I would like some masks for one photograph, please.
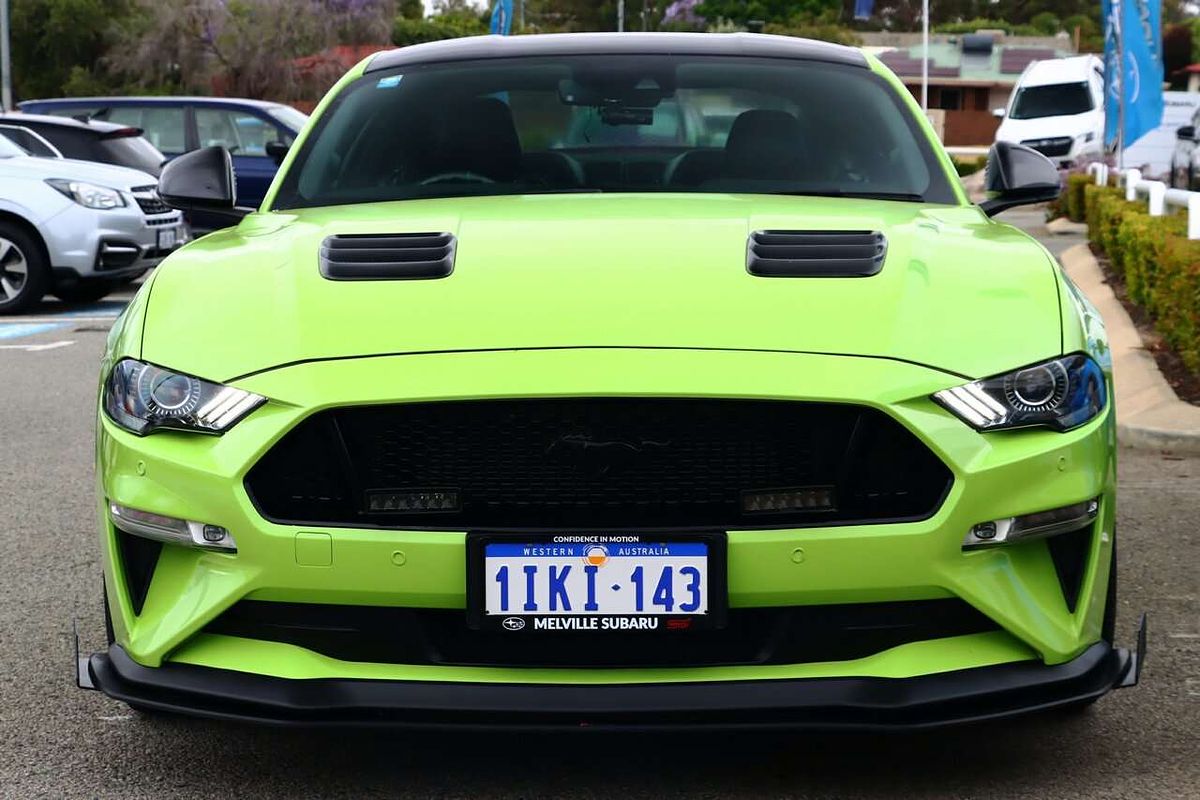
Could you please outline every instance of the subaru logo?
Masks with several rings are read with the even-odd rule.
[[[506,630],[513,631],[517,631],[522,630],[525,626],[525,621],[518,617],[506,617],[501,624]]]

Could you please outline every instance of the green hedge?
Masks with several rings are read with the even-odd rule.
[[[1091,176],[1084,174],[1069,174],[1067,181],[1063,205],[1068,218],[1075,222],[1083,222],[1085,218],[1085,210],[1084,191],[1086,186],[1094,182]]]
[[[1094,185],[1085,180],[1082,185],[1084,216],[1089,226],[1089,238],[1108,256],[1114,271],[1124,280],[1129,299],[1147,311],[1160,334],[1177,351],[1188,368],[1200,374],[1200,240],[1188,240],[1186,234],[1186,216],[1178,213],[1155,218],[1148,215],[1145,201],[1128,202],[1119,190]],[[1069,183],[1066,202],[1070,205],[1073,185]]]
[[[951,159],[957,172],[960,177],[965,177],[975,173],[986,167],[986,156],[970,157],[959,157],[951,155]]]

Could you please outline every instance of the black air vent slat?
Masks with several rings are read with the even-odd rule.
[[[320,273],[329,280],[404,280],[444,278],[453,271],[456,243],[455,237],[448,233],[411,233],[391,235],[336,235],[328,237],[323,241],[319,251]]]
[[[872,244],[806,244],[802,245],[759,245],[755,251],[761,258],[774,259],[820,260],[828,258],[861,258],[872,259],[876,256],[877,248]]]
[[[792,231],[773,230],[753,232],[749,238],[747,250],[747,269],[751,274],[762,277],[867,277],[877,274],[882,267],[886,250],[886,239],[881,232],[857,231]]]
[[[336,261],[346,263],[371,263],[433,261],[443,258],[446,252],[445,248],[418,248],[408,249],[368,248],[342,250],[322,250],[322,254],[327,258]]]

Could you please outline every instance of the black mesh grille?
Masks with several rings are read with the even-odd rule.
[[[116,535],[120,556],[120,561],[132,609],[135,615],[141,614],[148,591],[162,548],[162,543],[156,541],[130,535],[117,529]]]
[[[768,230],[753,232],[748,241],[747,268],[751,274],[763,277],[869,277],[881,271],[886,252],[886,239],[882,233],[863,231],[802,231]]]
[[[146,186],[131,188],[134,198],[145,215],[157,215],[172,212],[172,208],[160,199],[155,186]]]
[[[407,664],[535,667],[698,666],[745,664],[783,664],[851,660],[911,642],[997,630],[997,624],[960,599],[730,610],[727,627],[719,630],[651,633],[641,632],[487,632],[468,629],[463,611],[240,601],[206,627],[205,632],[293,644],[339,660]]]
[[[1057,137],[1044,139],[1028,140],[1023,141],[1022,144],[1026,145],[1048,157],[1060,157],[1068,154],[1072,144],[1072,139],[1068,137]]]
[[[1075,612],[1087,567],[1087,558],[1091,549],[1095,523],[1079,530],[1050,537],[1046,541],[1068,610],[1072,613]]]
[[[286,435],[248,474],[245,486],[262,514],[275,521],[463,530],[477,528],[755,528],[928,517],[937,509],[952,479],[948,469],[909,432],[884,413],[860,406],[791,402],[657,398],[566,398],[448,402],[334,409],[311,416]],[[448,510],[369,511],[369,498],[382,493],[406,497],[439,493],[456,501]],[[802,505],[814,492],[829,503]],[[771,512],[769,498],[783,497]]]

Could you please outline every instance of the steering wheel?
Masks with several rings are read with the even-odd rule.
[[[468,171],[458,171],[456,172],[449,172],[439,173],[424,179],[420,181],[420,185],[430,185],[444,182],[457,181],[461,181],[492,184],[496,182],[495,180],[480,174]]]

